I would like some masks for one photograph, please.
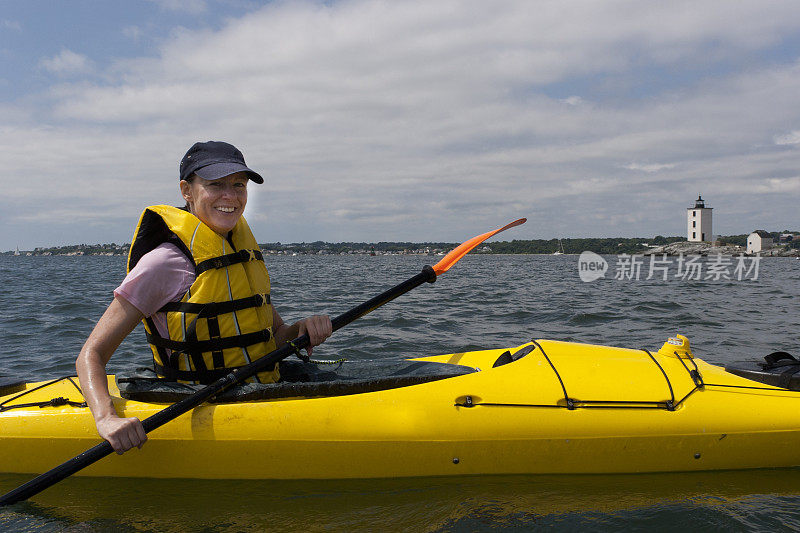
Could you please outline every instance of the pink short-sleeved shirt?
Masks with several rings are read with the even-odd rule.
[[[114,291],[114,296],[122,298],[138,309],[146,317],[152,317],[160,336],[165,338],[169,337],[165,313],[156,312],[167,303],[173,301],[179,301],[195,280],[195,269],[190,260],[173,244],[163,243],[144,255]]]

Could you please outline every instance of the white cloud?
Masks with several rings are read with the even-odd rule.
[[[800,177],[791,177],[789,178],[769,178],[758,181],[753,185],[752,189],[760,193],[796,193],[800,192]]]
[[[0,25],[3,29],[10,30],[18,32],[22,32],[22,27],[19,21],[13,20],[9,20],[5,19],[0,21]]]
[[[40,61],[40,66],[51,73],[62,76],[84,74],[94,71],[93,62],[86,56],[67,49],[62,49],[60,53],[50,58],[45,58]]]
[[[774,136],[773,140],[776,145],[793,145],[800,144],[800,131],[796,130],[787,134]]]
[[[121,33],[126,37],[134,41],[138,41],[141,37],[143,33],[141,28],[135,25],[131,25],[123,28]]]
[[[559,100],[563,103],[574,106],[580,105],[584,103],[584,101],[580,96],[576,96],[575,95]]]
[[[178,115],[194,102],[238,101],[243,104],[272,95],[298,107],[360,104],[359,97],[368,95],[374,103],[398,112],[449,91],[454,105],[468,103],[471,98],[501,97],[505,90],[541,86],[579,75],[621,71],[631,66],[633,54],[658,62],[696,61],[696,48],[715,36],[730,46],[732,57],[751,36],[752,30],[723,31],[712,8],[693,11],[700,20],[685,27],[687,6],[677,9],[666,5],[640,13],[640,19],[620,18],[606,28],[602,20],[611,20],[630,7],[629,3],[543,2],[534,9],[529,2],[506,2],[501,10],[487,3],[439,2],[412,2],[394,3],[351,1],[328,7],[304,3],[271,5],[247,17],[232,22],[220,31],[186,31],[164,46],[160,59],[138,64],[128,76],[142,77],[144,83],[99,88],[82,99],[96,116],[117,116],[120,112],[160,114],[170,108]],[[643,39],[641,22],[658,17],[659,26]],[[737,4],[732,8],[744,17],[755,16],[753,6]],[[768,12],[757,19],[772,18],[772,31],[786,23]],[[80,98],[65,109],[85,116]],[[665,59],[661,49],[677,47],[683,53],[673,52]],[[577,103],[573,96],[565,99],[566,103]],[[621,53],[626,45],[632,49],[628,54]]]
[[[99,78],[55,85],[38,102],[35,122],[19,115],[0,132],[0,166],[13,175],[37,176],[16,186],[12,199],[19,205],[42,205],[41,213],[57,212],[66,197],[84,206],[113,204],[120,220],[131,220],[147,202],[178,201],[176,166],[181,155],[195,140],[224,139],[236,144],[268,183],[251,198],[247,218],[258,221],[257,235],[264,240],[457,239],[495,224],[500,213],[532,218],[516,238],[561,234],[620,234],[614,212],[648,202],[663,206],[658,212],[645,211],[640,224],[623,230],[636,234],[683,234],[681,223],[670,233],[670,205],[680,214],[700,189],[710,201],[736,203],[735,194],[791,191],[800,153],[775,146],[798,138],[800,67],[773,59],[754,69],[751,57],[795,35],[800,2],[675,2],[655,4],[624,1],[525,2],[345,0],[333,3],[273,2],[216,30],[176,30],[164,40],[158,56],[119,61]],[[48,63],[54,72],[90,72],[91,61],[65,50]],[[670,83],[668,92],[642,80],[641,69]],[[757,209],[759,197],[752,196],[746,209]],[[747,227],[760,225],[742,215]],[[652,88],[637,94],[637,83]]]
[[[647,164],[633,163],[633,162],[622,166],[624,168],[629,170],[638,171],[642,171],[647,173],[651,173],[666,169],[671,169],[676,166],[673,164]]]
[[[159,5],[160,8],[164,10],[195,14],[201,13],[206,11],[208,7],[206,0],[148,0]]]

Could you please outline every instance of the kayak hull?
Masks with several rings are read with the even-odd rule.
[[[565,474],[665,472],[800,466],[800,394],[749,381],[701,360],[635,350],[550,341],[539,341],[513,348],[436,356],[424,360],[474,366],[479,372],[407,387],[351,395],[203,405],[152,432],[144,448],[104,459],[76,474],[89,476],[232,479],[339,479],[491,474]],[[95,445],[99,440],[88,408],[64,405],[13,409],[0,413],[0,472],[40,474]],[[119,414],[145,419],[166,406],[122,399],[112,377],[108,384]],[[75,386],[66,380],[19,398],[18,403],[44,401],[57,397],[83,401]],[[526,356],[493,368],[503,354],[518,352],[527,346],[534,347]],[[695,369],[703,384],[699,387],[691,372]],[[18,393],[0,398],[4,402]]]

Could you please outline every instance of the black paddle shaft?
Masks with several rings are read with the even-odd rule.
[[[186,398],[141,421],[146,433],[150,432],[205,402],[207,400],[234,385],[268,368],[292,354],[298,349],[306,348],[309,344],[309,335],[304,334],[259,359],[235,370]],[[11,504],[25,500],[112,453],[114,449],[107,441],[103,441],[90,449],[33,479],[0,497],[0,506]],[[426,282],[433,283],[436,279],[436,274],[431,266],[425,266],[420,273],[377,296],[332,319],[332,330],[336,331],[388,302]]]

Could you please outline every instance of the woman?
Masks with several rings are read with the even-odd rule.
[[[313,316],[290,325],[285,324],[270,302],[269,278],[255,239],[242,216],[247,200],[247,186],[250,180],[261,185],[263,178],[247,167],[240,151],[228,143],[211,141],[193,145],[181,161],[179,186],[187,205],[182,209],[166,206],[152,206],[145,210],[136,229],[128,261],[128,275],[114,293],[114,298],[88,338],[75,363],[84,396],[94,417],[98,433],[120,454],[134,447],[140,448],[148,438],[138,418],[121,418],[115,411],[108,389],[105,366],[118,346],[140,321],[144,321],[147,338],[152,350],[156,372],[167,379],[198,383],[208,383],[235,368],[265,355],[287,341],[307,333],[310,339],[309,354],[332,333],[329,316]],[[269,383],[280,379],[277,364],[275,369],[259,373],[253,380]]]

